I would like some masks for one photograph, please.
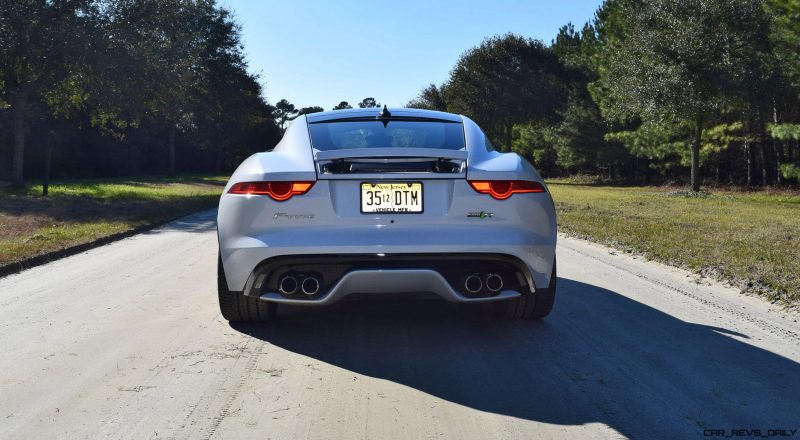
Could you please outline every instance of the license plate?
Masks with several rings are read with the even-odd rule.
[[[361,213],[423,213],[423,191],[421,182],[401,183],[371,183],[363,182],[361,185]]]

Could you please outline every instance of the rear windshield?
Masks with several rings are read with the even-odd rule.
[[[337,121],[309,123],[310,134],[313,147],[323,151],[340,149],[397,147],[402,148],[423,148],[456,150],[465,148],[463,126],[460,122],[430,121],[389,121],[385,124],[378,120],[361,120],[357,121]]]

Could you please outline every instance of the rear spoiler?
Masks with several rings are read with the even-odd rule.
[[[390,147],[388,148],[369,148],[343,149],[323,151],[315,151],[314,156],[317,161],[329,161],[341,159],[353,159],[357,158],[364,159],[403,158],[424,158],[450,160],[459,160],[463,161],[467,159],[467,151],[463,149],[459,150],[420,148],[408,148]]]
[[[316,151],[314,155],[317,167],[318,179],[347,179],[355,176],[377,180],[392,178],[420,178],[423,174],[426,179],[451,178],[466,178],[466,168],[467,150],[457,150],[422,148],[388,147],[390,148],[371,148],[343,149],[324,151]]]

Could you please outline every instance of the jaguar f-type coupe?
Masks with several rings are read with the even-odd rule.
[[[384,107],[315,113],[297,117],[273,151],[254,154],[245,160],[232,175],[219,202],[218,219],[219,260],[218,269],[218,297],[222,316],[229,321],[261,321],[270,319],[280,305],[325,306],[346,298],[426,295],[457,303],[486,303],[498,316],[513,319],[537,319],[546,316],[553,308],[556,286],[556,219],[553,201],[544,182],[533,166],[517,154],[497,152],[484,132],[467,116],[416,109],[388,109]]]

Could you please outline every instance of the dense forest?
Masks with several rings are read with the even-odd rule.
[[[210,171],[228,169],[248,154],[280,136],[272,117],[273,108],[264,100],[260,80],[247,72],[238,29],[229,12],[211,1],[169,0],[138,1],[132,0],[9,0],[0,2],[0,155],[0,179],[9,179],[19,186],[25,177],[42,177],[52,169],[53,177],[97,177],[123,175]]]
[[[699,190],[702,182],[751,186],[798,184],[800,168],[800,0],[606,0],[596,12],[594,20],[577,30],[571,23],[562,27],[551,45],[511,34],[489,38],[461,56],[444,85],[430,84],[407,106],[444,110],[469,115],[485,128],[497,145],[530,158],[545,175],[588,173],[614,180],[648,182],[691,182],[693,191]]]
[[[567,23],[550,44],[512,34],[490,37],[461,56],[444,84],[431,84],[407,105],[466,114],[485,128],[499,149],[516,151],[530,159],[546,176],[586,173],[623,181],[656,182],[691,182],[694,191],[703,183],[746,185],[797,185],[800,178],[800,0],[606,0],[590,22],[579,29]],[[266,101],[261,78],[248,73],[238,26],[230,12],[212,0],[4,0],[0,6],[0,177],[20,186],[25,178],[59,178],[230,171],[246,156],[274,145],[287,125],[299,115],[324,110],[318,106],[297,108],[284,98],[273,105]],[[364,98],[358,107],[379,107],[375,98]],[[353,108],[344,100],[332,109]]]

